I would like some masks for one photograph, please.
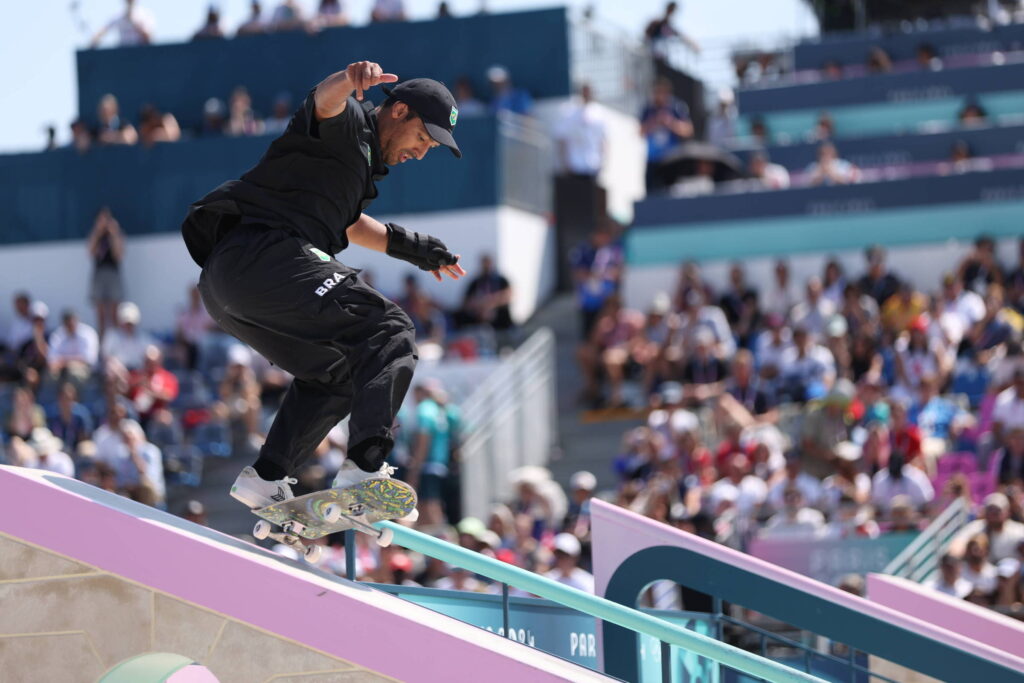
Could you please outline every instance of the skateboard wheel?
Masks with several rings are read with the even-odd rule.
[[[265,520],[260,520],[255,525],[253,531],[253,536],[259,540],[263,540],[267,538],[271,531],[271,524]]]
[[[314,564],[318,562],[322,555],[322,546],[315,544],[307,545],[304,551],[304,556],[307,562]]]
[[[380,533],[377,539],[377,544],[381,547],[386,547],[390,546],[393,540],[394,532],[390,529],[386,528],[380,530]]]
[[[335,524],[341,517],[342,512],[340,507],[335,504],[329,504],[323,509],[322,518],[327,524]]]

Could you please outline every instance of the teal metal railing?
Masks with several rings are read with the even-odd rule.
[[[812,682],[825,683],[822,679],[700,634],[678,627],[667,622],[603,598],[589,594],[528,571],[391,522],[380,522],[376,527],[390,529],[394,534],[393,543],[428,556],[453,564],[507,585],[512,586],[630,630],[656,638],[665,645],[673,645],[713,660],[722,665],[773,683]]]
[[[945,550],[957,532],[965,526],[968,520],[969,510],[967,503],[961,498],[957,498],[924,530],[901,552],[886,566],[882,573],[909,579],[919,583],[925,581],[937,570],[939,557]]]

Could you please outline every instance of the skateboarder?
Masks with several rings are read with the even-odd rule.
[[[388,98],[376,108],[363,98],[365,89],[398,80],[374,62],[359,61],[323,80],[310,94],[256,166],[236,180],[226,182],[192,205],[181,229],[190,254],[202,268],[199,287],[208,312],[223,330],[243,340],[294,377],[255,464],[241,471],[230,494],[253,509],[291,498],[292,473],[305,462],[332,427],[351,412],[348,458],[332,484],[342,488],[370,478],[390,478],[391,470],[384,462],[393,445],[392,423],[410,384],[417,358],[413,327],[406,313],[356,277],[357,271],[330,257],[353,243],[406,261],[442,280],[443,273],[455,280],[466,273],[441,241],[391,223],[385,225],[363,213],[378,193],[375,183],[389,173],[387,167],[422,157],[440,144],[462,157],[452,134],[458,113],[453,96],[440,82],[420,78],[383,88]]]

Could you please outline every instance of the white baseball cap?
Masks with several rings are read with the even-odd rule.
[[[596,488],[597,483],[596,476],[592,473],[588,471],[578,471],[570,478],[570,489],[592,491]]]
[[[37,300],[31,303],[29,309],[30,317],[34,319],[39,318],[46,319],[49,314],[49,308],[44,302]]]
[[[228,348],[227,359],[229,365],[241,365],[246,367],[250,367],[252,356],[251,351],[245,346],[241,344],[234,344]]]
[[[133,302],[127,301],[121,303],[117,309],[117,318],[120,323],[125,323],[138,325],[141,318],[141,313],[139,307]]]
[[[581,545],[579,540],[572,534],[563,532],[556,535],[554,539],[554,549],[575,557],[580,555],[581,550]]]

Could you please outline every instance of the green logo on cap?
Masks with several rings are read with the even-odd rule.
[[[458,111],[456,107],[452,105],[450,116],[450,125],[455,126],[457,121],[458,115]]]
[[[326,262],[330,261],[330,256],[324,252],[315,247],[311,247],[310,251],[318,257],[321,261]]]

